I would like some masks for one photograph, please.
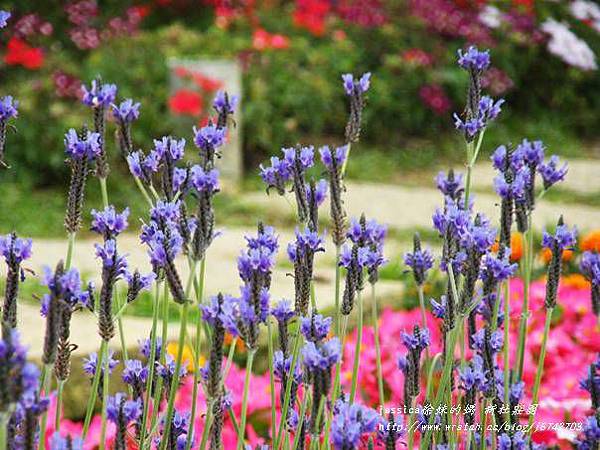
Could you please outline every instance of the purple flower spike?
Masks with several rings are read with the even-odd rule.
[[[19,101],[13,100],[13,96],[7,96],[0,98],[0,121],[4,122],[11,118],[17,117],[18,113],[17,109],[19,104]]]
[[[494,281],[499,282],[507,279],[514,274],[518,266],[516,263],[510,263],[510,252],[506,252],[502,258],[498,258],[494,253],[487,253],[483,258],[480,276],[483,281]]]
[[[122,378],[125,383],[132,386],[137,384],[142,385],[146,382],[148,375],[148,367],[143,365],[141,361],[133,359],[125,361],[125,367],[122,374]]]
[[[92,218],[91,230],[108,238],[115,237],[126,229],[128,225],[129,208],[125,208],[120,214],[116,212],[114,206],[109,205],[102,211],[91,210]]]
[[[544,248],[554,249],[556,246],[560,251],[571,248],[576,244],[577,231],[574,227],[571,231],[566,225],[558,225],[556,229],[555,234],[553,235],[545,231],[543,234],[542,244]]]
[[[238,103],[239,99],[236,95],[227,96],[227,100],[224,91],[218,91],[213,102],[213,107],[217,112],[219,114],[233,114]]]
[[[428,329],[422,329],[417,333],[409,334],[402,331],[401,336],[403,342],[407,349],[412,350],[423,349],[430,345],[430,335]]]
[[[127,396],[123,393],[117,393],[116,395],[108,398],[107,409],[107,418],[115,424],[119,424],[121,407],[122,409],[123,418],[127,424],[128,424],[140,418],[142,413],[142,407],[141,400],[126,400]]]
[[[124,124],[129,124],[138,119],[139,117],[139,109],[141,105],[138,101],[134,103],[132,99],[126,99],[118,105],[111,104],[113,115],[118,121]]]
[[[210,194],[219,191],[219,172],[216,168],[208,171],[203,170],[199,165],[196,165],[191,168],[190,174],[192,186],[199,192],[206,192]]]
[[[117,93],[117,88],[115,84],[102,84],[97,80],[92,80],[89,90],[85,85],[82,85],[83,97],[82,102],[86,105],[94,108],[110,106],[114,101]]]
[[[539,166],[539,171],[542,177],[544,185],[544,189],[548,189],[555,184],[559,182],[564,180],[566,175],[568,171],[568,164],[566,163],[559,168],[559,156],[553,155],[547,163],[544,163]]]
[[[337,168],[342,167],[346,159],[348,150],[348,146],[337,147],[333,153],[328,146],[322,146],[319,150],[321,156],[321,160],[327,169],[332,170],[334,159]]]
[[[338,400],[335,405],[334,410],[334,417],[331,426],[331,441],[335,450],[358,449],[363,434],[370,433],[376,430],[381,418],[375,411],[365,406],[358,404],[349,404],[342,400]]]
[[[88,357],[84,359],[83,369],[86,374],[91,377],[95,375],[97,369],[98,357],[97,353],[91,353]],[[108,363],[109,375],[112,371],[118,364],[118,360],[113,358],[114,354],[113,350],[109,350],[108,359]],[[104,371],[105,365],[103,361],[101,369],[102,374]]]
[[[352,95],[356,89],[359,93],[365,93],[369,89],[370,85],[370,81],[371,73],[367,72],[368,73],[363,74],[360,79],[356,80],[352,74],[343,74],[342,77],[344,89],[347,95]]]
[[[0,10],[0,29],[6,27],[7,23],[11,16],[11,13],[3,10]]]
[[[538,140],[531,142],[526,139],[522,139],[524,140],[519,144],[515,150],[515,155],[519,155],[528,166],[532,168],[536,168],[543,162],[545,149],[544,145],[542,141]]]
[[[194,129],[194,142],[197,147],[202,150],[206,151],[211,149],[215,149],[223,145],[225,141],[225,136],[226,132],[224,128],[219,128],[212,124],[203,127],[198,130],[195,126]]]
[[[88,131],[85,138],[80,138],[76,131],[74,129],[70,129],[65,135],[64,141],[65,147],[65,152],[70,158],[80,160],[86,158],[92,160],[100,155],[101,150],[100,143],[100,134]]]
[[[5,236],[0,236],[0,254],[4,257],[7,264],[12,264],[13,260],[16,264],[20,264],[23,261],[31,257],[32,241],[31,239],[27,239],[17,238],[14,234],[9,234]]]
[[[83,441],[81,437],[71,437],[73,436],[66,437],[62,437],[59,432],[55,432],[52,436],[50,443],[50,450],[83,450]]]
[[[465,69],[470,70],[481,71],[485,70],[489,67],[490,63],[490,59],[489,50],[480,51],[476,46],[470,46],[465,53],[462,49],[458,49],[458,62],[459,66]]]
[[[283,323],[288,321],[295,316],[295,312],[293,311],[291,302],[287,300],[281,300],[276,306],[271,309],[271,314],[275,317],[278,322]]]
[[[154,139],[154,150],[156,156],[152,159],[161,159],[168,153],[171,158],[175,161],[177,161],[183,158],[185,152],[185,148],[186,140],[183,138],[178,140],[173,138],[169,136],[163,136],[160,140]]]
[[[302,318],[300,331],[308,341],[318,342],[323,340],[328,335],[332,322],[332,318],[323,316],[319,314],[312,314],[311,316]]]

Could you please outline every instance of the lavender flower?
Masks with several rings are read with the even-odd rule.
[[[476,46],[470,46],[465,53],[462,49],[458,49],[458,62],[459,66],[466,70],[473,71],[484,71],[489,67],[490,63],[490,59],[489,50],[480,51]]]
[[[564,180],[566,175],[568,171],[568,166],[566,163],[561,167],[559,167],[559,159],[557,155],[553,155],[548,162],[544,163],[539,166],[539,172],[542,177],[545,191],[550,188],[550,187],[559,182]]]
[[[215,157],[220,157],[219,148],[224,145],[226,136],[226,129],[209,123],[209,124],[199,129],[194,126],[194,143],[200,151],[200,155],[202,159],[202,164],[206,171],[213,168],[215,164]]]
[[[141,106],[139,102],[135,102],[131,99],[127,99],[122,101],[119,105],[111,104],[113,115],[117,121],[119,121],[122,125],[126,124],[130,124],[139,118],[139,110],[140,106]]]
[[[415,233],[413,240],[413,253],[407,252],[404,256],[404,263],[412,269],[413,276],[418,287],[424,284],[428,272],[433,266],[434,259],[432,253],[428,250],[421,250],[421,243],[419,233]]]
[[[364,105],[364,96],[370,86],[370,73],[363,74],[359,80],[355,79],[352,74],[346,74],[342,75],[344,89],[347,95],[350,99],[350,112],[345,131],[346,143],[350,144],[359,140],[361,128],[362,112]]]
[[[285,194],[286,183],[292,178],[292,166],[288,160],[284,158],[280,158],[276,156],[270,158],[271,165],[267,167],[260,165],[260,175],[262,179],[267,185],[267,194],[271,188],[275,188],[280,196]]]
[[[10,18],[11,17],[11,13],[3,10],[0,10],[0,28],[5,28],[7,24],[7,22]]]
[[[103,84],[98,80],[92,80],[89,90],[84,84],[82,87],[83,96],[82,101],[85,105],[94,108],[107,108],[114,102],[117,92],[117,88],[115,84]]]
[[[69,435],[63,438],[57,430],[53,435],[50,441],[50,450],[83,450],[83,441],[81,437],[73,437]]]
[[[315,314],[314,310],[310,317],[306,317],[302,318],[301,323],[300,330],[308,342],[309,341],[317,343],[320,342],[326,338],[330,330],[332,319],[331,317],[325,317],[319,314]]]
[[[287,253],[290,260],[294,265],[295,308],[297,315],[306,315],[310,298],[310,288],[313,281],[314,257],[316,253],[324,251],[323,243],[323,239],[318,233],[307,228],[302,233],[296,228],[296,241],[288,245]]]
[[[334,244],[339,248],[344,242],[346,237],[345,233],[346,227],[346,215],[341,196],[344,189],[343,182],[343,170],[348,152],[348,146],[339,147],[333,152],[327,145],[319,149],[321,160],[327,169],[330,193],[331,197],[330,206],[330,215],[332,223],[332,235]]]
[[[107,418],[116,425],[115,450],[124,450],[127,448],[126,439],[127,431],[129,424],[138,420],[142,414],[142,404],[140,399],[134,400],[127,400],[126,394],[122,393],[118,393],[114,396],[108,397],[107,407],[106,405]]]
[[[121,213],[117,213],[113,205],[109,205],[102,211],[96,211],[94,208],[91,212],[92,217],[91,230],[101,235],[106,239],[110,239],[114,238],[125,230],[128,225],[129,208],[125,208]]]
[[[559,219],[554,235],[544,231],[542,242],[543,247],[550,249],[552,256],[548,267],[546,287],[545,305],[547,309],[555,308],[556,304],[558,290],[558,286],[561,274],[562,268],[561,262],[563,253],[565,249],[572,248],[576,243],[576,230],[574,227],[571,231],[566,225],[564,225],[562,215]]]
[[[17,117],[18,113],[17,109],[19,105],[19,101],[13,100],[13,96],[7,96],[0,98],[0,164],[7,166],[4,160],[4,155],[6,139],[7,124],[9,119]],[[8,14],[10,18],[10,14],[0,10],[0,29],[2,23],[6,24],[7,16],[3,16],[2,13]]]
[[[25,279],[25,273],[21,267],[21,263],[25,260],[31,258],[32,239],[18,238],[15,232],[4,236],[0,236],[0,253],[4,258],[7,265],[7,269],[4,301],[2,309],[2,323],[11,328],[16,328],[17,324],[17,302],[19,287],[19,283]]]
[[[460,197],[464,189],[463,184],[463,175],[461,174],[456,175],[451,168],[446,175],[443,171],[440,171],[436,177],[436,184],[438,189],[446,196],[456,200]]]
[[[133,152],[133,145],[131,133],[131,124],[139,118],[139,112],[140,104],[139,102],[135,102],[131,99],[126,99],[118,105],[111,104],[113,116],[117,121],[119,128],[118,140],[121,151],[124,156],[127,156]]]
[[[97,369],[98,359],[97,353],[90,353],[87,358],[84,358],[83,370],[89,377],[94,377]],[[109,375],[111,374],[113,369],[118,365],[119,361],[113,358],[114,354],[113,350],[109,350],[108,355],[108,369]],[[106,365],[104,362],[100,368],[101,372],[101,376],[103,376]],[[102,385],[102,383],[99,384]]]
[[[596,316],[600,316],[600,254],[592,252],[584,252],[581,258],[580,266],[581,272],[591,284],[591,291],[592,311]]]
[[[334,416],[331,425],[331,441],[335,450],[351,450],[358,449],[361,437],[365,434],[374,432],[377,428],[380,418],[375,411],[362,405],[356,404],[349,404],[342,400],[338,400],[335,405],[334,410]]]
[[[88,131],[83,133],[83,137],[79,136],[75,130],[71,128],[65,135],[64,141],[65,147],[65,152],[70,159],[77,160],[87,159],[88,161],[92,161],[100,155],[101,148],[100,145],[100,135],[97,133]]]
[[[124,274],[124,277],[128,284],[127,297],[127,303],[130,303],[134,301],[142,291],[150,290],[152,284],[156,278],[156,274],[152,272],[146,275],[143,275],[136,269],[133,274],[129,271]]]
[[[404,397],[405,405],[408,406],[412,403],[412,399],[418,396],[420,391],[420,361],[422,352],[430,343],[429,331],[426,329],[421,329],[416,324],[413,330],[413,334],[402,332],[402,341],[408,351],[405,361],[400,368],[404,373]]]
[[[224,91],[218,91],[213,102],[213,107],[218,114],[217,123],[217,128],[224,128],[227,126],[227,122],[228,116],[233,115],[239,100],[238,96],[234,95],[228,95],[228,93]]]
[[[122,375],[123,382],[132,387],[133,394],[133,398],[137,400],[138,398],[143,403],[143,396],[145,387],[148,380],[149,370],[147,366],[144,366],[140,360],[126,360],[124,369]]]

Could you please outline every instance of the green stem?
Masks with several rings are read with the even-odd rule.
[[[268,344],[269,373],[270,388],[271,404],[271,439],[273,440],[276,435],[276,405],[275,386],[275,382],[273,360],[274,353],[273,344],[273,336],[270,316],[267,320]]]
[[[287,380],[285,388],[284,402],[282,408],[279,424],[277,438],[273,447],[273,450],[279,450],[283,440],[282,438],[285,427],[285,421],[287,418],[291,397],[291,393],[293,381],[293,377],[289,376]],[[295,373],[295,369],[298,362],[301,344],[303,339],[299,329],[296,332],[292,354],[292,361],[289,372],[291,374]]]
[[[247,414],[247,410],[248,396],[252,371],[252,368],[256,351],[255,349],[249,349],[247,355],[247,362],[245,370],[245,378],[241,413],[240,426],[238,435],[238,439],[237,448],[240,449],[244,448],[244,440],[246,424]]]
[[[336,246],[335,271],[335,299],[334,322],[334,328],[337,336],[341,339],[340,334],[340,310],[341,272],[341,268],[339,265],[339,261],[341,250],[340,245]]]
[[[553,308],[547,308],[546,310],[545,323],[541,346],[540,354],[538,359],[538,363],[535,380],[532,392],[532,399],[531,404],[534,405],[538,404],[539,394],[539,390],[543,373],[546,353],[547,342],[550,330],[550,327],[552,318]],[[532,433],[533,429],[533,422],[536,415],[532,414],[529,417],[529,433]]]
[[[108,344],[109,342],[103,341],[107,343],[104,346],[104,353],[103,357],[104,371],[103,382],[101,424],[100,446],[100,450],[104,450],[106,444],[106,440],[107,414],[107,409],[110,377],[109,372]]]
[[[151,207],[153,207],[153,202],[147,191],[142,184],[140,179],[134,176],[134,179],[138,188],[142,194],[149,205]]]
[[[47,397],[50,393],[52,373],[52,365],[48,364],[44,365],[42,379],[43,379],[42,384],[43,391]],[[42,416],[40,427],[40,439],[39,450],[45,450],[46,428],[48,414],[47,409]]]
[[[76,232],[70,232],[68,235],[68,241],[67,254],[65,264],[65,268],[66,270],[70,269],[74,250],[76,236]]]
[[[215,399],[207,403],[207,410],[205,420],[200,447],[201,450],[205,449],[212,424],[212,415],[213,417],[212,411],[214,404]],[[193,422],[190,422],[190,427],[193,427]]]
[[[510,367],[509,363],[510,351],[510,300],[510,279],[505,282],[504,315],[504,375],[505,385],[508,385],[510,377]],[[506,388],[504,390],[504,404],[509,406],[509,395],[510,389]],[[506,415],[507,425],[511,422],[510,410]]]
[[[408,432],[408,449],[413,449],[414,435],[414,414],[415,416],[414,410],[416,406],[416,398],[411,399],[411,405],[412,411],[413,412],[409,411]]]
[[[356,395],[358,379],[358,372],[360,361],[360,355],[362,343],[363,323],[363,310],[362,293],[359,291],[357,295],[358,320],[357,331],[357,339],[355,349],[354,360],[351,384],[350,399],[349,398],[350,404],[354,403]]]
[[[146,423],[148,418],[150,403],[150,394],[155,386],[153,386],[154,379],[156,354],[157,340],[157,335],[158,315],[160,296],[160,282],[157,281],[155,287],[154,298],[152,304],[152,324],[150,338],[149,370],[148,374],[147,391],[146,401],[144,403],[144,407],[142,417],[142,423],[140,435],[139,448],[143,450],[147,431]],[[155,404],[155,409],[159,406]]]
[[[341,177],[344,177],[346,170],[347,165],[349,158],[351,147],[351,143],[347,143],[346,146],[347,146],[347,150],[346,157],[342,166],[341,173]]]
[[[374,282],[371,286],[372,319],[373,323],[376,355],[376,365],[378,386],[379,400],[380,405],[384,405],[385,403],[384,389],[382,371],[381,354],[380,337],[378,319],[378,311],[377,298],[375,292],[375,286]]]
[[[526,242],[524,256],[524,265],[525,267],[523,281],[523,301],[519,327],[517,354],[517,363],[516,380],[521,380],[523,371],[524,361],[524,355],[527,333],[527,325],[529,314],[529,300],[531,276],[533,265],[533,245],[532,218],[530,213],[528,220],[528,229],[525,234],[526,238]]]
[[[82,434],[82,439],[86,440],[85,439],[88,433],[97,396],[98,388],[102,371],[100,368],[102,367],[105,348],[107,345],[106,341],[102,340],[100,349],[97,354],[97,358],[96,371],[93,378],[91,390],[86,409],[86,412]]]
[[[197,399],[200,376],[200,371],[198,366],[201,349],[201,334],[203,322],[199,317],[196,323],[196,331],[194,346],[194,381],[192,393],[192,402],[190,416],[190,423],[192,427],[195,422],[197,407]],[[203,258],[200,263],[200,279],[197,294],[197,303],[199,307],[203,301],[206,263],[206,258]],[[188,433],[185,450],[190,450],[192,443],[192,433]],[[207,412],[207,418],[205,422],[205,427],[207,429],[208,417],[213,412],[209,409]]]
[[[0,450],[7,450],[7,429],[9,418],[10,417],[8,412],[4,412],[0,413]]]
[[[319,402],[317,413],[316,422],[318,424],[320,424],[322,415],[323,415],[324,406],[326,398],[325,395],[321,395]],[[318,449],[319,447],[319,443],[320,433],[313,435],[311,441],[311,449]],[[314,403],[315,399],[313,399]]]
[[[108,206],[108,196],[107,189],[106,178],[99,178],[99,180],[101,188],[101,192],[103,204],[105,208]]]
[[[481,417],[480,422],[481,420],[482,426],[480,440],[480,450],[485,450],[486,442],[487,415],[486,410],[489,402],[488,399],[485,399],[482,406],[480,413]]]
[[[299,419],[299,423],[298,428],[295,433],[293,445],[293,450],[297,450],[299,444],[300,438],[302,434],[301,429],[304,425],[304,420],[305,414],[307,407],[309,395],[304,395],[303,401],[301,405]]]
[[[57,400],[56,404],[55,419],[55,431],[58,432],[60,431],[61,414],[64,384],[64,380],[58,380]]]
[[[417,285],[417,289],[418,293],[420,307],[421,313],[422,329],[428,329],[427,325],[426,308],[425,303],[423,285]],[[430,357],[429,351],[429,347],[426,347],[425,352],[425,357],[428,362]]]
[[[187,328],[187,324],[189,307],[189,303],[187,300],[182,306],[182,310],[179,335],[175,367],[174,378],[170,389],[164,425],[164,429],[162,441],[160,448],[166,450],[169,439],[171,424],[174,412],[174,403],[179,383],[180,374],[185,344],[185,339]]]

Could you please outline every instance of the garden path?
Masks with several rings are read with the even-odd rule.
[[[431,215],[441,203],[441,195],[433,187],[417,187],[353,182],[348,184],[346,203],[349,215],[354,218],[364,212],[369,218],[374,217],[397,231],[406,232],[398,235],[408,237],[411,230],[431,227]],[[214,242],[208,253],[206,295],[213,295],[219,292],[238,293],[239,285],[235,260],[245,243],[244,235],[254,231],[242,228],[225,228],[223,235]],[[580,230],[600,228],[600,208],[566,202],[551,202],[543,200],[537,206],[535,223],[538,228],[554,223],[562,213],[567,223],[576,224]],[[320,307],[332,306],[334,297],[333,286],[334,277],[332,244],[327,238],[327,253],[318,256],[315,271],[317,300]],[[600,192],[600,163],[571,162],[571,173],[565,186],[570,192],[589,193]],[[281,231],[280,240],[281,246],[279,258],[273,281],[273,298],[293,298],[293,281],[288,277],[292,266],[286,261],[285,247],[293,238],[292,231]],[[23,338],[30,345],[33,356],[39,356],[44,328],[38,309],[30,304],[23,304],[20,309],[20,319],[23,323]],[[73,341],[79,345],[78,353],[85,354],[96,349],[97,343],[95,318],[88,313],[76,315],[73,325]],[[497,221],[499,208],[496,197],[487,191],[492,174],[483,166],[477,170],[473,185],[481,189],[476,195],[476,209],[486,213],[492,220]],[[55,261],[65,253],[66,243],[59,239],[35,239],[34,253],[29,265],[33,270],[40,271],[43,264]],[[99,282],[99,266],[93,255],[93,238],[77,241],[74,257],[74,266],[79,268],[86,278],[94,279]],[[243,201],[256,206],[260,210],[287,216],[294,215],[287,200],[275,195],[265,196],[263,192],[251,192],[243,195]],[[121,251],[129,254],[130,265],[148,272],[149,266],[145,249],[139,245],[137,237],[131,234],[119,237]],[[148,334],[149,320],[144,318],[126,317],[126,336],[128,344],[133,345]],[[379,295],[392,297],[401,293],[402,283],[382,280],[378,288]],[[395,258],[409,246],[405,237],[404,241],[392,240],[386,252],[389,257]],[[181,260],[180,265],[183,279],[187,277],[185,263]],[[176,325],[171,325],[168,332],[171,337],[177,332]],[[114,339],[113,344],[118,346],[118,339]]]

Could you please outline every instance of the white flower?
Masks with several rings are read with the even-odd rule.
[[[597,70],[596,56],[587,43],[579,38],[570,30],[566,24],[558,22],[553,19],[548,19],[541,25],[541,29],[550,36],[548,47],[549,52],[559,57],[565,62],[570,65],[585,70]]]
[[[600,6],[597,4],[590,1],[582,0],[576,0],[569,4],[569,8],[572,15],[576,18],[583,21],[590,21],[592,26],[596,31],[600,32]]]
[[[480,22],[481,22],[485,25],[490,28],[496,28],[500,26],[502,22],[502,12],[495,6],[488,5],[483,8],[478,17]]]

